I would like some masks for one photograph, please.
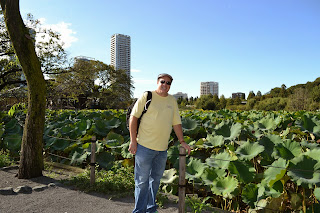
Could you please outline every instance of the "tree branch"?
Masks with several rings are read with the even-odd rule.
[[[10,69],[10,70],[5,72],[0,75],[0,79],[3,79],[8,75],[15,72],[22,71],[22,69],[20,68],[18,69]]]
[[[0,91],[6,87],[6,86],[11,85],[18,84],[22,84],[26,85],[28,83],[24,80],[18,80],[14,81],[9,81],[5,82],[2,84],[0,84]]]

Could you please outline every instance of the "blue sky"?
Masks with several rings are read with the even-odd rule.
[[[20,0],[20,10],[23,17],[30,13],[37,19],[41,19],[44,26],[50,26],[61,33],[66,44],[65,48],[70,57],[81,56],[88,56],[104,62],[110,65],[110,38],[112,34],[119,33],[131,36],[131,66],[135,89],[134,96],[139,97],[145,90],[154,90],[156,86],[156,78],[159,73],[170,73],[174,79],[170,93],[183,92],[193,97],[200,96],[200,82],[207,81],[214,81],[219,82],[219,96],[223,95],[228,99],[233,92],[244,92],[247,96],[250,91],[266,93],[275,87],[281,87],[282,83],[288,87],[298,84],[302,84],[320,77],[320,0],[314,0],[140,0],[93,0],[89,1],[73,0]]]

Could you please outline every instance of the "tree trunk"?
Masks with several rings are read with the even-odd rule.
[[[19,11],[19,0],[1,0],[1,5],[5,20],[8,32],[16,54],[22,67],[28,86],[28,110],[23,133],[18,178],[25,179],[42,176],[43,162],[43,156],[42,152],[43,146],[43,136],[45,116],[45,109],[46,101],[45,97],[46,93],[44,76],[41,71],[41,66],[38,58],[36,54],[33,39],[29,33],[29,29],[24,24]]]

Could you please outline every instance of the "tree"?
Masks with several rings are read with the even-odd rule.
[[[237,96],[234,100],[234,105],[240,105],[241,103],[241,99],[238,97]]]
[[[55,89],[51,91],[53,95],[49,95],[50,100],[52,100],[54,105],[57,105],[57,99],[65,100],[65,105],[70,105],[76,108],[85,108],[90,107],[92,101],[99,104],[99,108],[103,109],[108,108],[118,109],[121,108],[127,108],[132,96],[131,89],[133,87],[131,79],[124,70],[116,70],[111,66],[99,61],[78,58],[70,68],[63,73],[55,76],[54,81]],[[95,85],[96,81],[99,85]],[[60,94],[57,96],[53,94]]]
[[[247,99],[248,100],[255,97],[255,93],[252,91],[250,91],[248,96]]]
[[[227,100],[226,106],[229,106],[234,105],[234,99],[233,98],[229,98],[225,100]]]
[[[219,109],[220,103],[220,102],[219,98],[217,94],[214,94],[212,99],[214,103],[215,107],[214,109],[216,110]]]
[[[304,88],[298,88],[296,89],[295,89],[293,94],[290,97],[290,106],[292,110],[304,110],[308,109],[309,102],[308,91]]]
[[[31,14],[27,14],[26,25],[29,32],[29,38],[31,38],[34,43],[37,55],[40,61],[43,73],[49,75],[60,73],[62,69],[60,68],[67,66],[67,55],[63,47],[63,43],[60,38],[60,34],[49,29],[42,28],[39,20],[35,20]],[[19,87],[21,85],[26,85],[26,80],[23,76],[22,69],[16,57],[8,32],[6,28],[4,18],[1,10],[0,23],[0,54],[1,58],[0,67],[0,90],[11,89],[15,87]]]
[[[263,96],[262,95],[261,91],[258,91],[256,96],[259,97]]]
[[[48,98],[52,101],[54,105],[57,105],[57,101],[68,100],[64,103],[64,107],[70,104],[75,108],[77,103],[81,105],[76,108],[86,108],[86,99],[92,95],[94,87],[94,82],[97,78],[99,71],[106,69],[104,64],[100,63],[99,61],[80,59],[75,59],[74,65],[67,69],[62,73],[54,76],[55,81],[53,84],[55,87],[53,91],[52,90],[53,96],[49,92],[49,96]],[[82,102],[79,97],[83,97],[84,101]],[[53,95],[58,94],[58,96]]]
[[[18,178],[30,178],[42,176],[43,162],[43,156],[42,152],[44,124],[45,118],[46,92],[44,76],[41,70],[41,64],[36,54],[33,40],[29,32],[29,30],[24,24],[19,11],[19,0],[1,0],[1,5],[7,29],[16,54],[20,63],[28,85],[28,107],[22,139],[20,162],[18,174]]]
[[[225,108],[227,104],[227,100],[226,100],[224,95],[221,95],[220,98],[220,107],[219,105],[220,109],[224,109]]]
[[[320,83],[319,85],[314,87],[312,90],[311,94],[313,101],[318,102],[320,102]]]

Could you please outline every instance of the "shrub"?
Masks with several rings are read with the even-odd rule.
[[[13,163],[14,162],[10,159],[9,155],[9,152],[8,151],[0,150],[0,168],[12,165]]]
[[[93,192],[91,191],[98,192],[108,194],[114,192],[132,192],[132,189],[134,189],[134,178],[133,167],[122,167],[114,166],[112,169],[107,171],[105,170],[96,171],[96,176],[95,183],[90,187],[90,169],[79,175],[74,177],[70,180],[65,183],[69,185],[72,185],[81,190],[88,192]]]

